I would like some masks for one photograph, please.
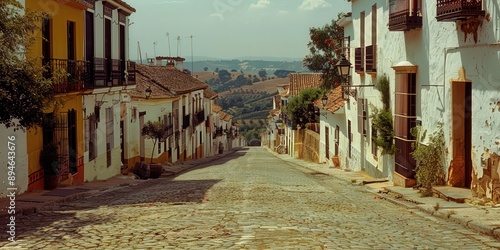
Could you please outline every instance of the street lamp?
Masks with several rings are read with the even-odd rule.
[[[342,93],[343,99],[349,99],[344,95],[350,95],[354,97],[356,96],[356,90],[350,90],[350,86],[349,80],[351,65],[352,65],[346,58],[344,54],[341,54],[341,60],[339,60],[335,66],[337,68],[338,74],[341,78],[341,83]]]
[[[327,95],[325,93],[321,99],[323,107],[325,107],[327,103],[328,99]]]
[[[352,65],[346,58],[344,54],[341,54],[341,60],[336,63],[338,64],[334,65],[337,67],[338,73],[342,78],[343,80],[347,79],[347,78],[350,74],[351,65]],[[349,84],[348,81],[345,81],[345,83]]]
[[[147,99],[149,99],[151,95],[152,91],[150,86],[148,86],[148,87],[145,91],[146,100]]]

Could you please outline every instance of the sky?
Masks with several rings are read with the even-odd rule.
[[[349,12],[349,3],[345,0],[124,0],[137,10],[130,17],[130,60],[138,60],[139,48],[143,59],[159,56],[182,56],[189,62],[193,54],[195,60],[205,57],[210,57],[216,59],[241,59],[250,57],[266,59],[270,57],[280,58],[303,59],[309,52],[306,44],[310,41],[309,34],[309,27],[322,27],[337,18],[338,12]]]

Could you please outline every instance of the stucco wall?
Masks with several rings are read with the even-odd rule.
[[[371,6],[376,2],[378,7],[377,24],[377,75],[387,74],[390,80],[391,88],[392,108],[394,112],[394,87],[395,77],[394,70],[390,67],[402,61],[407,61],[418,66],[417,77],[417,119],[422,120],[422,126],[430,133],[434,132],[439,122],[443,122],[447,148],[446,173],[451,162],[453,149],[451,128],[452,120],[451,89],[450,80],[459,77],[458,71],[462,66],[466,72],[465,77],[472,82],[472,155],[473,171],[479,180],[484,177],[491,180],[484,184],[477,183],[471,188],[480,190],[487,196],[492,196],[495,183],[494,179],[498,179],[498,164],[494,159],[500,152],[500,111],[499,107],[500,97],[500,72],[497,65],[500,58],[500,47],[498,43],[500,35],[497,31],[499,24],[499,6],[497,1],[491,0],[485,0],[484,4],[487,15],[478,29],[476,42],[472,33],[466,34],[461,30],[460,25],[454,22],[437,22],[435,18],[436,14],[436,1],[423,1],[423,28],[402,32],[392,32],[388,30],[387,25],[389,16],[387,2],[373,1],[356,1],[352,2],[353,23],[346,28],[346,35],[352,35],[351,48],[359,47],[359,12],[366,11],[365,32],[365,45],[371,45]],[[361,76],[353,72],[353,84],[367,83],[371,81],[369,75]],[[350,62],[354,62],[353,48],[351,50]],[[364,95],[373,96],[375,92],[366,91]],[[369,102],[375,102],[377,98],[369,98]],[[392,162],[392,160],[384,159],[383,161]],[[358,141],[355,133],[354,141]],[[376,163],[371,159],[370,164]],[[356,114],[351,109],[352,115]]]

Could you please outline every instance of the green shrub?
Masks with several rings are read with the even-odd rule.
[[[417,184],[421,186],[423,196],[432,196],[432,185],[442,185],[445,183],[444,160],[444,134],[441,122],[438,126],[438,130],[429,135],[428,144],[423,144],[427,135],[427,131],[418,126],[411,129],[412,136],[417,140],[412,145],[413,152],[412,155],[417,162],[416,175]]]

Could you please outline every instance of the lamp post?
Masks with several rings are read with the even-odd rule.
[[[149,85],[148,87],[145,91],[145,95],[146,99],[149,99],[151,95],[152,91],[152,90]]]

